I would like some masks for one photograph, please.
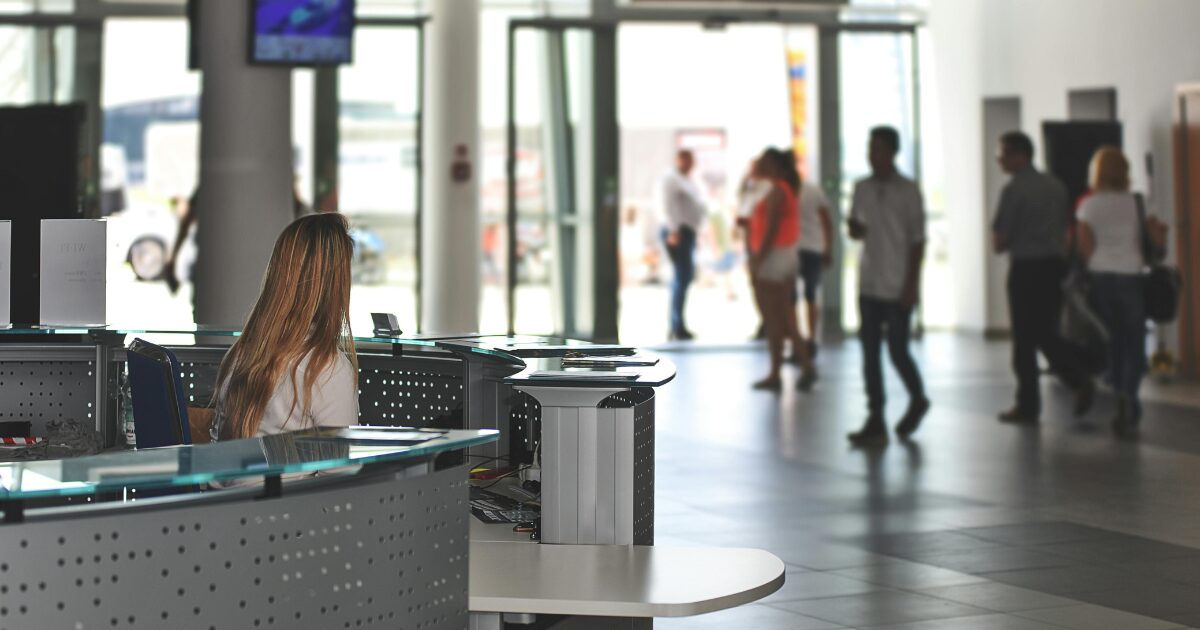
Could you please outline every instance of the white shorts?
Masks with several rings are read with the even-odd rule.
[[[799,273],[799,261],[796,249],[792,247],[772,248],[765,256],[756,270],[754,278],[758,281],[776,283],[795,283]]]

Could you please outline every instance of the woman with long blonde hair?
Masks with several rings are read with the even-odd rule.
[[[277,239],[260,294],[242,332],[225,357],[218,372],[215,416],[210,433],[212,441],[247,438],[320,426],[346,426],[358,423],[357,382],[357,361],[350,335],[349,314],[352,244],[345,216],[333,213],[309,215],[293,221]]]

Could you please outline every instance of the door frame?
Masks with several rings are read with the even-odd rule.
[[[615,341],[617,333],[617,274],[603,271],[616,268],[619,189],[619,126],[617,117],[616,35],[618,23],[612,20],[540,18],[517,18],[509,21],[507,34],[506,161],[506,314],[508,335],[516,334],[517,243],[518,239],[516,82],[517,34],[523,30],[543,31],[550,36],[552,88],[559,91],[549,114],[552,134],[566,157],[566,163],[558,166],[561,180],[555,188],[559,208],[567,211],[554,214],[553,221],[562,251],[555,256],[563,280],[559,306],[563,313],[561,334],[588,337],[594,340]],[[588,32],[592,37],[592,60],[589,90],[590,128],[583,133],[590,136],[590,169],[587,186],[576,185],[576,140],[581,131],[571,127],[564,35],[569,31]],[[577,265],[582,259],[575,242],[581,232],[591,230],[592,238],[587,294],[580,296]],[[582,200],[592,207],[591,225],[583,225],[577,204]]]

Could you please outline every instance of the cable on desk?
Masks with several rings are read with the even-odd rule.
[[[505,479],[519,474],[530,467],[525,465],[493,479],[488,485],[482,486],[475,486],[481,489],[488,489]]]

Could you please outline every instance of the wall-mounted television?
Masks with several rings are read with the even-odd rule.
[[[293,66],[313,66],[346,64],[352,62],[353,36],[355,17],[355,0],[251,0],[250,63]]]

